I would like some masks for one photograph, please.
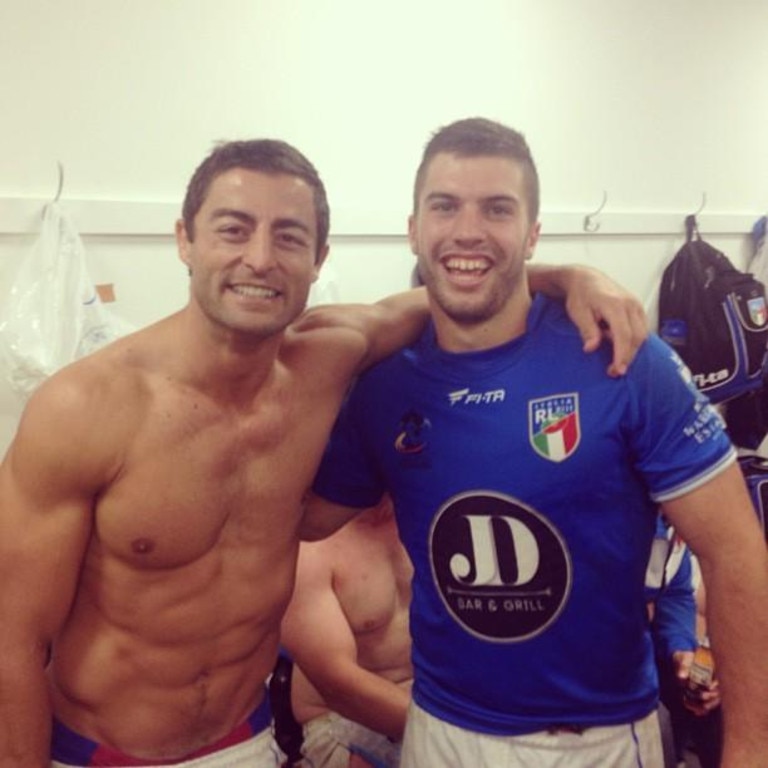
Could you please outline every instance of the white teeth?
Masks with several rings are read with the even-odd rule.
[[[485,260],[458,258],[447,259],[446,266],[449,270],[454,270],[463,272],[484,271],[488,266]]]
[[[232,290],[239,295],[247,297],[272,298],[276,297],[278,294],[277,290],[267,288],[262,286],[240,284],[231,286]]]

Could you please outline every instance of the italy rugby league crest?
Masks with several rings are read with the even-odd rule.
[[[763,296],[749,299],[747,303],[750,318],[754,324],[760,327],[764,326],[768,318],[768,311],[766,307],[766,302]]]
[[[575,451],[580,441],[579,401],[577,393],[568,393],[530,400],[528,406],[529,440],[535,451],[545,459],[555,462],[560,462],[571,456]]]

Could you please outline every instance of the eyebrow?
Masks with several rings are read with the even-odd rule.
[[[516,196],[508,195],[493,195],[483,199],[486,202],[508,202],[517,205],[521,201]]]
[[[231,217],[255,227],[256,219],[252,216],[238,209],[224,208],[218,208],[213,210],[210,217],[212,221],[220,218]]]
[[[212,211],[211,216],[212,220],[228,217],[234,218],[253,227],[257,224],[256,218],[249,214],[238,209],[224,208],[217,208]],[[272,229],[275,230],[294,228],[301,230],[309,236],[313,234],[311,228],[301,220],[289,217],[284,217],[275,220],[272,225]]]
[[[272,229],[279,229],[296,228],[302,231],[309,236],[313,235],[312,229],[302,221],[297,219],[285,217],[287,218],[283,218],[277,219],[273,222]]]
[[[516,204],[519,204],[519,200],[516,196],[500,194],[480,198],[484,202],[508,202]],[[456,194],[445,192],[432,192],[425,197],[426,202],[443,199],[454,200],[458,200],[461,196]]]

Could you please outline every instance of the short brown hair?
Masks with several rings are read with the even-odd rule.
[[[434,133],[425,147],[415,178],[413,197],[413,212],[417,212],[419,195],[423,186],[429,163],[438,153],[447,153],[465,157],[492,156],[504,157],[519,162],[523,168],[526,190],[527,206],[531,221],[537,221],[539,212],[539,182],[538,173],[529,148],[523,134],[500,123],[483,118],[476,117],[459,120],[441,128]]]
[[[330,214],[325,187],[316,169],[304,155],[286,142],[269,139],[225,142],[218,144],[196,169],[188,185],[182,209],[182,216],[189,241],[194,241],[194,219],[202,206],[214,179],[223,173],[234,168],[241,168],[271,174],[285,174],[298,177],[307,183],[313,191],[316,221],[317,258],[326,244],[329,232]]]

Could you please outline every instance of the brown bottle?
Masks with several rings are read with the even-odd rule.
[[[692,700],[699,700],[703,691],[708,689],[711,685],[714,677],[714,661],[708,638],[704,637],[700,641],[698,646],[695,652],[685,692],[686,697]]]

